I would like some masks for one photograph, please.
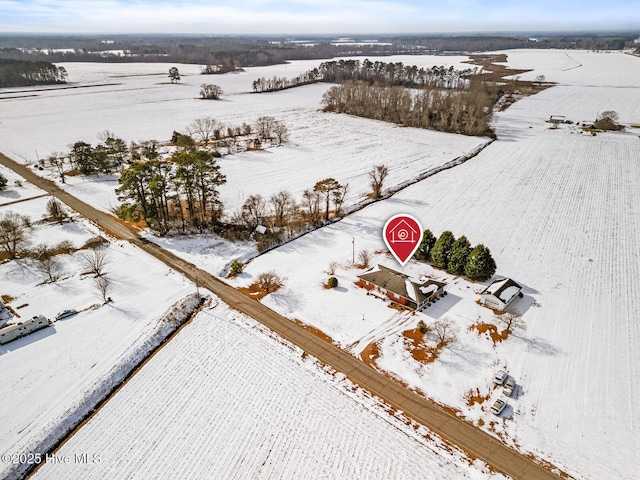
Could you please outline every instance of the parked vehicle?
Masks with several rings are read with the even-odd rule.
[[[505,408],[507,404],[506,401],[502,400],[503,399],[498,399],[498,401],[497,399],[491,408],[490,406],[490,410],[494,415],[499,416],[500,414]]]
[[[507,372],[500,370],[495,375],[493,380],[496,385],[501,385],[504,383],[508,376]]]
[[[515,379],[511,377],[509,377],[506,381],[504,385],[503,392],[503,394],[507,396],[507,397],[511,397],[516,385]]]
[[[72,316],[77,314],[78,313],[77,310],[73,309],[69,309],[71,310],[66,310],[62,312],[61,312],[56,316],[56,320],[59,320],[71,317]]]
[[[4,344],[29,334],[35,331],[49,326],[51,322],[41,314],[23,322],[20,322],[0,329],[0,344]]]

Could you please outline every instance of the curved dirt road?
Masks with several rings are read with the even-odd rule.
[[[75,210],[112,234],[136,245],[201,286],[208,289],[233,308],[252,317],[320,361],[345,374],[352,380],[393,407],[404,412],[406,416],[424,425],[453,444],[468,452],[472,456],[482,459],[494,469],[516,479],[556,479],[561,478],[487,434],[439,407],[434,403],[417,395],[335,346],[323,340],[258,302],[247,297],[210,274],[198,268],[157,245],[146,241],[136,233],[130,230],[113,217],[94,208],[62,190],[54,183],[35,174],[27,167],[0,154],[0,162],[20,175],[28,181],[50,193]]]

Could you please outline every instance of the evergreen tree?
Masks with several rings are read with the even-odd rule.
[[[418,249],[416,252],[415,257],[419,260],[424,261],[428,261],[430,257],[431,252],[436,241],[435,237],[429,229],[424,231],[422,239]]]
[[[477,281],[484,281],[490,278],[496,272],[496,263],[492,257],[489,249],[480,243],[471,252],[468,257],[464,272],[469,279]]]
[[[460,236],[453,244],[447,270],[451,273],[458,275],[464,274],[466,263],[472,248],[466,236]]]
[[[444,231],[435,243],[431,251],[431,259],[434,266],[445,269],[448,267],[453,245],[455,241],[455,238],[451,231]]]
[[[0,191],[5,190],[7,186],[8,182],[7,178],[3,175],[0,172]]]
[[[97,170],[95,162],[94,153],[92,146],[85,142],[79,141],[74,143],[69,154],[70,161],[74,166],[75,168],[79,169],[82,174],[87,175],[94,174]]]

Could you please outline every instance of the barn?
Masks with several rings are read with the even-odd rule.
[[[444,290],[446,283],[436,281],[427,277],[416,280],[407,275],[382,265],[377,265],[366,272],[358,276],[358,285],[368,290],[370,294],[391,300],[396,303],[418,311],[422,310],[440,297],[445,294]]]

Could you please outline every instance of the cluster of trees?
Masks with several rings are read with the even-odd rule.
[[[290,79],[283,77],[279,77],[275,76],[271,79],[267,79],[263,77],[257,79],[252,82],[252,88],[255,93],[272,92],[315,83],[323,80],[317,68],[315,68]]]
[[[313,187],[304,190],[301,201],[297,202],[290,192],[283,190],[266,199],[260,195],[249,195],[238,212],[234,214],[224,234],[231,238],[247,238],[254,235],[258,243],[258,250],[263,251],[302,231],[321,225],[323,221],[327,221],[332,217],[340,216],[348,189],[348,184],[343,185],[333,178],[326,178],[315,183]],[[264,226],[268,228],[264,233],[256,232],[258,226]]]
[[[6,59],[0,59],[0,88],[5,87],[14,87],[65,83],[68,75],[64,67],[58,67],[50,62],[40,61],[29,61]]]
[[[485,281],[492,277],[496,270],[496,264],[488,248],[482,244],[472,247],[465,235],[456,239],[451,231],[445,231],[436,239],[429,229],[424,231],[421,243],[416,253],[416,258],[425,261],[429,261],[435,266],[456,275],[465,275],[470,279],[476,281]]]
[[[209,64],[201,68],[201,74],[205,75],[222,74],[238,70],[233,64],[225,64],[209,65]]]
[[[86,175],[102,173],[109,173],[121,168],[125,162],[129,162],[134,158],[139,157],[144,151],[144,155],[154,155],[147,150],[156,151],[158,144],[140,145],[133,143],[128,147],[126,142],[111,132],[105,131],[98,135],[100,141],[95,147],[83,141],[78,141],[73,144],[67,154],[55,152],[47,157],[46,162],[57,171],[62,183],[64,183],[68,165],[74,170]]]
[[[489,85],[479,82],[471,82],[469,88],[462,90],[444,90],[426,87],[418,92],[400,86],[373,86],[363,83],[349,82],[343,85],[335,86],[325,92],[322,101],[325,111],[343,113],[395,123],[407,126],[433,129],[441,131],[471,135],[495,135],[490,126],[493,105],[497,99],[497,91]]]
[[[222,88],[220,86],[213,84],[202,84],[201,86],[200,95],[202,99],[209,99],[218,100],[223,92]]]
[[[270,116],[262,116],[252,125],[245,122],[240,126],[227,126],[217,120],[210,117],[197,118],[186,128],[193,139],[206,147],[210,145],[216,149],[226,148],[228,155],[244,150],[257,149],[275,145],[279,146],[287,142],[289,138],[288,129],[284,123]],[[189,143],[190,139],[178,132],[173,132],[172,143],[178,145],[180,141]]]
[[[453,67],[435,66],[427,69],[413,65],[405,65],[401,62],[388,63],[366,59],[362,61],[355,59],[343,59],[335,61],[322,62],[316,72],[325,82],[336,83],[343,83],[347,81],[365,81],[370,84],[374,83],[387,86],[395,85],[416,88],[427,87],[450,88],[466,88],[469,76],[477,73],[477,67],[463,70],[457,70]]]
[[[124,201],[117,214],[122,218],[136,220],[143,218],[149,227],[162,234],[178,230],[183,232],[194,229],[201,231],[217,225],[222,215],[222,204],[219,199],[218,187],[226,182],[226,178],[221,172],[213,152],[191,146],[179,148],[169,160],[161,160],[157,158],[135,162],[121,172],[117,191],[119,200]]]

